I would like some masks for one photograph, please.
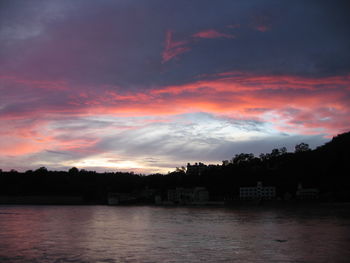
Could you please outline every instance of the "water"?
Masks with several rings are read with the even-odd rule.
[[[198,208],[130,207],[86,206],[0,206],[0,262],[66,262],[211,262],[350,262],[350,217],[349,206],[321,206],[317,208],[244,208]]]

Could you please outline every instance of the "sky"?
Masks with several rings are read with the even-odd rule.
[[[66,170],[74,166],[80,169],[103,171],[132,171],[145,174],[171,171],[190,162],[218,163],[242,152],[255,154],[271,152],[273,148],[287,147],[288,151],[293,151],[296,144],[304,142],[315,148],[336,135],[350,130],[350,21],[348,1],[300,0],[289,1],[267,0],[174,0],[0,0],[0,168],[4,170],[14,169],[24,171],[44,166],[52,170]]]

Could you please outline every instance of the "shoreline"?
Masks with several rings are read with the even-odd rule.
[[[114,204],[109,204],[105,201],[87,201],[81,196],[0,196],[0,205],[55,205],[62,206],[66,205],[87,206],[101,205],[106,206],[120,206],[124,207],[129,206],[144,206],[167,207],[224,207],[228,208],[243,207],[274,207],[278,208],[283,207],[300,207],[305,206],[309,207],[318,206],[350,206],[350,201],[331,201],[309,200],[291,200],[287,201],[277,200],[248,200],[218,201],[195,202],[187,203],[174,203],[166,201],[161,203],[147,202],[138,202]]]

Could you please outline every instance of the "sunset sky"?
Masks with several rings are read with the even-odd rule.
[[[138,0],[0,0],[0,168],[4,170],[14,169],[23,171],[43,166],[53,170],[66,170],[73,166],[90,170],[105,171],[131,171],[145,173],[166,172],[190,162],[218,163],[242,152],[257,154],[285,146],[292,152],[296,143],[307,142],[312,148],[321,145],[335,135],[350,130],[350,18],[348,1],[219,0]]]

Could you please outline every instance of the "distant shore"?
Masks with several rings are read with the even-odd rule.
[[[219,201],[197,202],[188,203],[184,204],[168,202],[157,203],[151,202],[145,202],[123,203],[116,205],[109,205],[112,206],[141,206],[146,205],[164,207],[279,207],[302,206],[317,206],[321,205],[326,206],[350,206],[350,202],[336,202],[316,200],[310,201],[306,201],[292,200],[288,201],[274,200],[248,200],[250,201],[241,200],[228,201],[230,202]],[[107,202],[90,202],[85,200],[80,196],[60,196],[0,196],[0,205],[108,205]]]

